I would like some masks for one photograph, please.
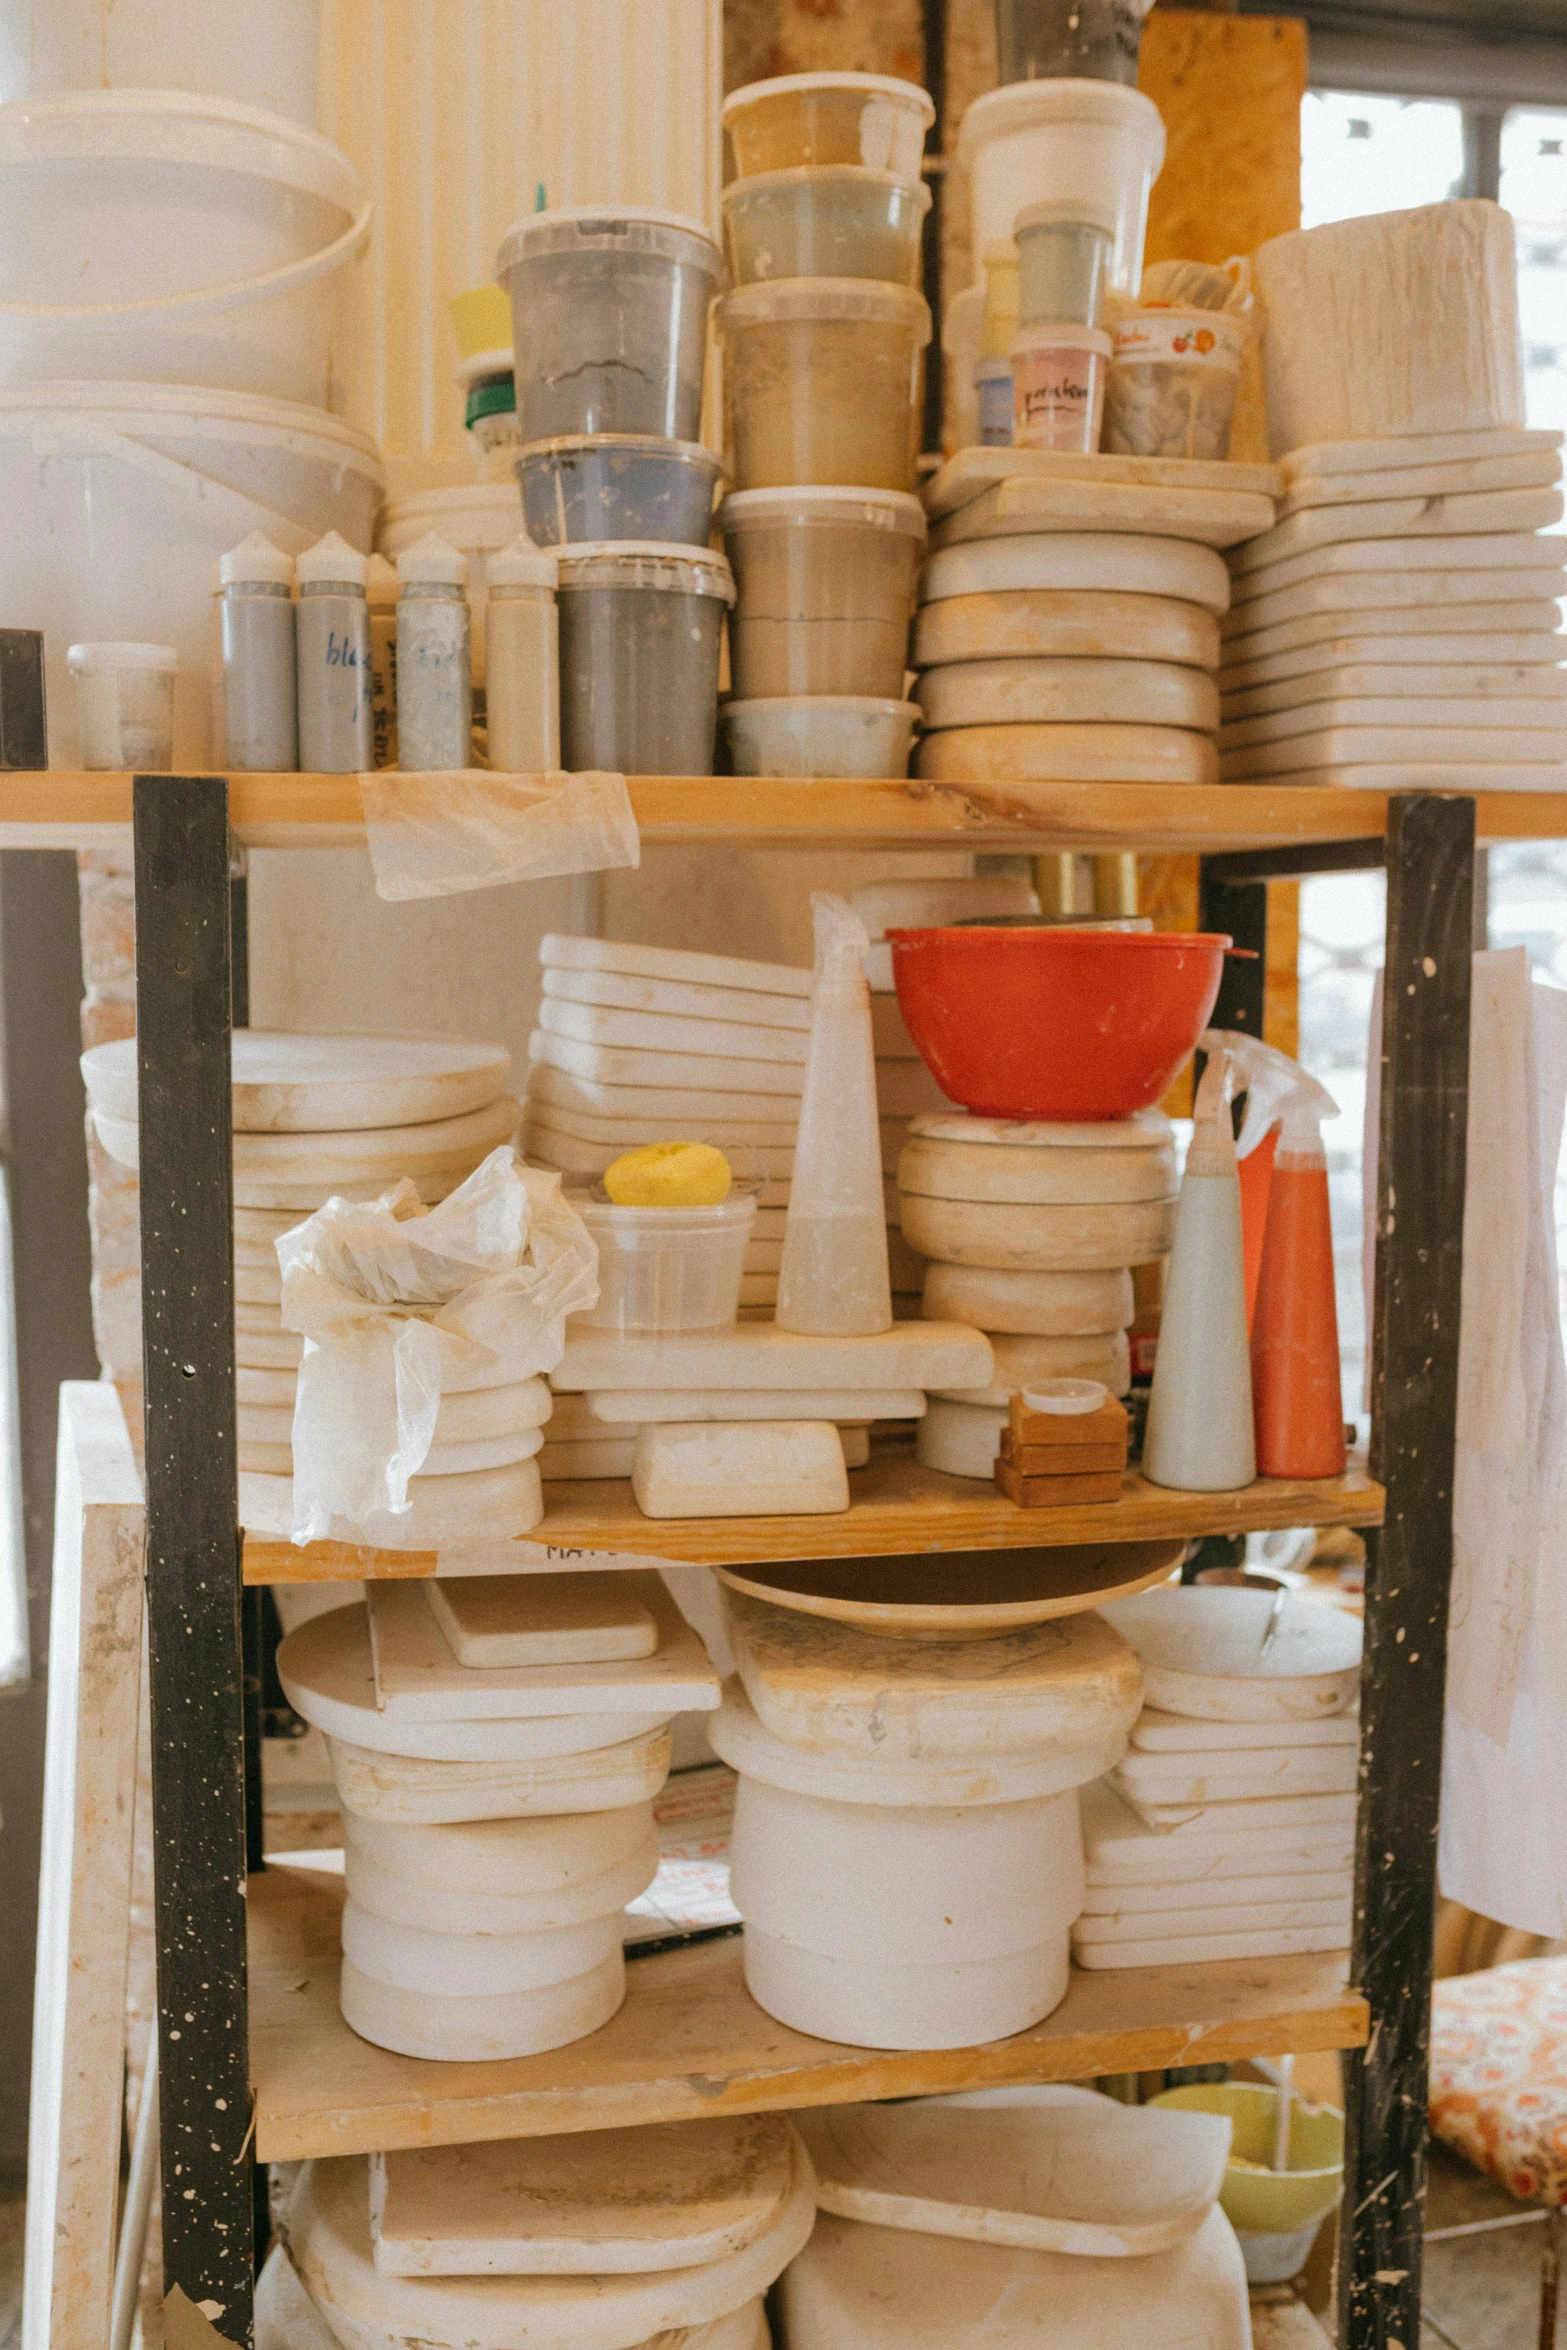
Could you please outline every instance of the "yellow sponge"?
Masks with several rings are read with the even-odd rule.
[[[708,1144],[673,1141],[644,1145],[617,1158],[605,1173],[604,1184],[611,1201],[618,1205],[669,1207],[718,1205],[726,1199],[731,1187],[731,1169],[722,1151]]]

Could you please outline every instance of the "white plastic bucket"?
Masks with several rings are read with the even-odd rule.
[[[183,91],[77,91],[0,107],[0,381],[82,378],[194,383],[327,406],[343,366],[336,345],[342,266],[364,245],[370,219],[352,163],[325,139],[280,116]]]
[[[376,540],[377,551],[392,561],[431,531],[467,555],[471,637],[472,680],[476,689],[485,685],[487,674],[485,625],[488,595],[487,559],[512,543],[524,530],[521,494],[516,479],[426,490],[389,499],[382,510]]]
[[[313,127],[317,118],[320,0],[266,0],[265,6],[226,7],[207,0],[14,0],[0,14],[0,102],[7,103],[69,90],[175,89],[238,101]]]
[[[359,548],[368,548],[385,477],[369,436],[323,412],[244,395],[171,386],[77,383],[0,388],[0,626],[44,631],[51,764],[80,765],[74,695],[65,665],[68,646],[83,641],[148,640],[170,645],[177,655],[173,753],[176,771],[210,759],[211,572],[218,557],[256,529],[293,555],[333,528]]]
[[[958,150],[970,177],[973,251],[979,257],[988,244],[1012,239],[1017,214],[1031,204],[1049,199],[1088,198],[1112,207],[1116,225],[1107,278],[1108,287],[1135,295],[1140,285],[1149,193],[1165,156],[1165,127],[1154,103],[1140,92],[1115,83],[1067,78],[1024,82],[1000,87],[975,101],[964,116]]]

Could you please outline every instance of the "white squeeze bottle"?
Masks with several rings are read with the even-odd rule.
[[[1204,1491],[1232,1491],[1252,1483],[1256,1471],[1240,1186],[1230,1111],[1231,1059],[1221,1049],[1209,1057],[1194,1105],[1194,1129],[1178,1201],[1141,1466],[1148,1481],[1165,1487]]]
[[[844,898],[813,892],[815,963],[810,1034],[775,1313],[778,1328],[819,1335],[868,1335],[892,1328],[892,1315],[870,1001],[863,966],[869,942],[864,925]]]

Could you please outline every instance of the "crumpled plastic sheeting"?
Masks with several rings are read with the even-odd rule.
[[[603,772],[525,776],[480,770],[414,773],[387,770],[359,776],[377,895],[388,902],[443,896],[519,881],[640,865],[640,838],[624,776]]]
[[[294,1542],[365,1539],[367,1521],[408,1512],[408,1483],[428,1457],[443,1389],[483,1374],[486,1385],[509,1384],[555,1368],[564,1352],[566,1316],[597,1303],[597,1245],[561,1193],[559,1175],[524,1166],[511,1145],[495,1149],[457,1190],[428,1211],[409,1180],[370,1203],[336,1198],[278,1240],[283,1324],[304,1335],[294,1422]]]

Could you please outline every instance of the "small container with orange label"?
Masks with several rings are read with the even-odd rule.
[[[1098,450],[1107,371],[1112,347],[1110,334],[1075,322],[1031,323],[1020,328],[1010,347],[1014,396],[1015,440],[1018,447],[1093,453]]]
[[[1205,309],[1137,308],[1117,320],[1105,394],[1103,445],[1107,451],[1140,455],[1224,459],[1228,454],[1237,380],[1247,336],[1243,322],[1228,313]]]

